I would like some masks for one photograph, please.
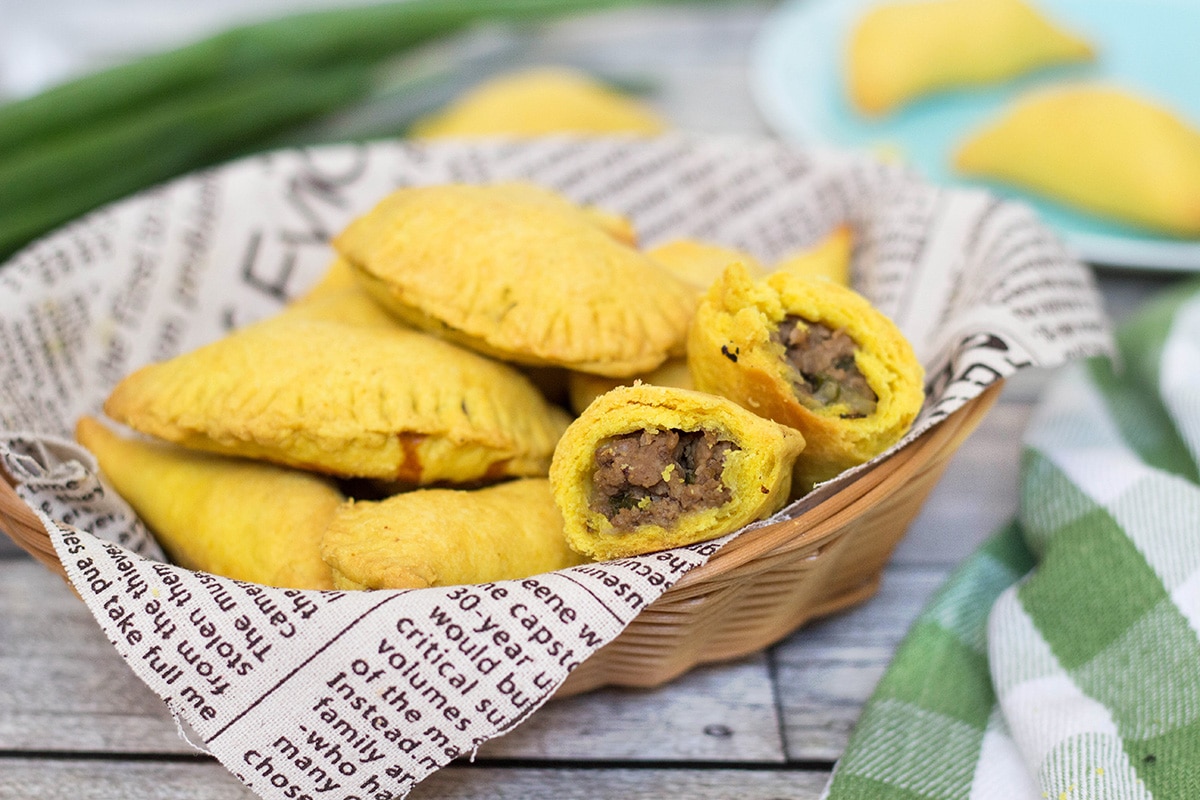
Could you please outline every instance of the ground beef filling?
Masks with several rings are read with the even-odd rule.
[[[677,429],[641,431],[614,437],[605,441],[596,450],[591,509],[607,517],[617,531],[626,532],[648,523],[668,528],[682,515],[719,506],[731,500],[731,489],[720,480],[727,453],[740,448],[709,431],[685,432]]]
[[[785,347],[785,358],[796,371],[797,377],[793,379],[793,388],[801,404],[812,410],[821,410],[835,404],[845,404],[847,410],[841,414],[841,418],[862,418],[874,412],[878,398],[855,363],[856,342],[842,330],[834,330],[820,323],[814,323],[789,314],[780,325],[774,339]]]

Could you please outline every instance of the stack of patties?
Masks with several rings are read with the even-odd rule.
[[[151,439],[120,438],[92,418],[80,421],[78,436],[178,564],[250,581],[299,588],[412,588],[514,579],[599,558],[612,558],[711,539],[773,514],[799,492],[890,446],[909,425],[921,401],[921,370],[894,327],[840,282],[848,274],[849,240],[846,229],[780,265],[770,277],[748,254],[712,243],[683,240],[640,251],[630,221],[527,183],[444,185],[398,189],[333,239],[337,257],[319,285],[278,314],[191,352],[137,371],[117,385],[105,405],[106,414]],[[808,389],[799,330],[812,330],[819,361],[837,371]],[[575,419],[548,398],[582,397],[579,385],[595,386]]]
[[[81,421],[77,437],[97,455],[104,473],[151,527],[176,563],[247,580],[303,588],[408,588],[515,578],[568,566],[583,559],[567,547],[546,477],[554,447],[570,420],[511,362],[602,370],[612,374],[652,368],[681,349],[695,301],[692,293],[630,246],[628,222],[527,184],[505,184],[487,187],[443,186],[398,190],[335,240],[340,256],[320,286],[279,314],[172,360],[139,369],[116,386],[104,407],[109,417],[154,439],[119,438],[92,418]],[[284,498],[294,518],[272,508],[275,497]]]

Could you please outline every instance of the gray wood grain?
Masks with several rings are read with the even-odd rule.
[[[254,794],[215,761],[177,762],[122,761],[118,758],[106,761],[89,761],[49,758],[26,759],[17,757],[0,760],[0,797],[33,800],[68,798],[75,800],[110,800],[114,798],[155,798],[159,800],[232,800],[236,798],[255,798]]]
[[[1,528],[0,530],[0,559],[18,558],[24,556],[24,551],[19,548],[5,533]]]
[[[481,758],[511,757],[568,758],[591,760],[741,762],[782,763],[785,758],[772,680],[764,653],[732,663],[698,668],[668,685],[654,690],[608,689],[548,703],[520,728],[480,748]]]
[[[841,755],[864,702],[868,699],[902,638],[929,598],[946,577],[948,569],[933,567],[893,567],[886,571],[878,594],[863,604],[800,630],[773,649],[780,706],[783,715],[785,747],[789,759],[798,761],[833,761]]]
[[[481,749],[480,758],[609,761],[770,762],[832,760],[840,753],[853,720],[912,619],[943,577],[941,569],[889,569],[878,596],[861,606],[799,631],[774,650],[778,681],[773,685],[764,654],[730,664],[704,667],[657,691],[608,690],[550,703],[521,728]],[[80,602],[55,578],[30,561],[17,560],[0,564],[0,749],[14,751],[144,753],[191,753],[158,700],[132,675],[94,626]]]
[[[1021,447],[1020,437],[1035,406],[1021,396],[1027,385],[1015,386],[1011,399],[1008,384],[997,402],[951,459],[944,473],[893,555],[892,563],[906,565],[952,566],[962,561],[992,533],[1013,518],[1018,508],[1018,484]]]
[[[176,735],[174,723],[157,697],[133,675],[100,632],[83,605],[62,582],[28,559],[0,560],[0,750],[34,752],[191,753],[191,748]],[[659,691],[608,690],[549,703],[520,728],[480,750],[482,758],[611,761],[712,761],[764,763],[785,761],[779,723],[766,656],[760,655],[731,664],[699,669]]]
[[[430,777],[409,796],[414,800],[495,798],[506,800],[545,797],[557,800],[590,800],[604,798],[628,800],[661,800],[665,798],[763,800],[816,800],[829,777],[823,772],[799,770],[667,769],[562,769],[499,770],[492,768],[451,768]]]
[[[20,751],[76,751],[129,753],[150,752],[189,753],[192,749],[177,737],[174,724],[160,701],[124,664],[80,601],[63,582],[30,559],[0,560],[0,749]]]
[[[673,797],[706,800],[741,798],[748,800],[815,800],[827,779],[824,773],[798,770],[670,769],[586,769],[495,768],[453,765],[428,778],[409,795],[414,800],[505,800],[509,798],[554,798],[560,800],[615,798],[645,800]],[[216,762],[148,762],[130,761],[88,762],[53,759],[8,759],[0,772],[0,797],[28,800],[108,800],[112,798],[154,798],[158,800],[229,800],[256,796]]]

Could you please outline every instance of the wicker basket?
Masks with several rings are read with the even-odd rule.
[[[707,564],[689,572],[657,600],[647,606],[619,636],[576,669],[557,693],[560,697],[606,686],[649,687],[663,684],[699,664],[744,656],[778,641],[809,620],[860,602],[876,591],[884,565],[958,447],[975,428],[1001,392],[998,383],[920,437],[794,519],[747,532],[717,552]],[[66,579],[65,572],[40,521],[7,481],[0,480],[0,528],[48,569]]]

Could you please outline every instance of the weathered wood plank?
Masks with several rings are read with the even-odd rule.
[[[126,753],[192,753],[191,748],[176,735],[175,725],[160,700],[134,676],[110,645],[81,602],[61,580],[30,559],[0,560],[0,749],[32,751],[80,751]]]
[[[435,797],[444,800],[503,800],[516,797],[525,800],[591,800],[604,797],[642,800],[675,797],[703,800],[734,797],[749,800],[812,800],[817,798],[828,776],[817,771],[705,769],[693,770],[650,769],[504,768],[453,765],[428,778],[408,796],[416,800]],[[0,759],[0,796],[33,800],[122,800],[148,796],[159,800],[229,800],[256,796],[216,762],[81,761],[61,759]],[[346,786],[339,796],[353,798],[356,787]]]
[[[465,800],[477,798],[553,798],[557,800],[592,800],[596,798],[620,798],[628,800],[659,800],[666,798],[764,800],[815,800],[829,778],[824,772],[803,770],[655,769],[624,769],[500,770],[492,768],[449,768],[432,776],[412,793],[413,800],[429,798],[461,798]]]
[[[30,560],[0,561],[0,750],[63,752],[190,753],[190,747],[177,737],[174,724],[161,702],[134,676],[104,638],[86,610],[61,581]],[[734,664],[700,669],[658,691],[608,690],[549,703],[519,729],[481,750],[484,757],[510,759],[784,762],[784,753],[766,658],[761,655]]]
[[[1001,400],[988,413],[978,427],[953,456],[940,480],[894,553],[892,564],[948,566],[960,563],[988,537],[1017,513],[1021,437],[1034,406],[1021,400],[1007,401],[1007,386]]]
[[[0,658],[0,749],[23,751],[106,752],[119,753],[189,753],[193,750],[177,736],[175,726],[162,703],[142,684],[116,656],[97,649],[91,658]]]
[[[19,558],[24,556],[24,551],[19,548],[1,529],[0,532],[0,559]]]
[[[257,797],[218,763],[207,759],[183,762],[100,760],[75,760],[52,758],[24,758],[0,757],[0,797],[36,800],[71,797],[75,800],[115,800],[119,798],[157,798],[161,800],[228,800]]]
[[[841,755],[859,713],[911,624],[948,573],[944,568],[894,567],[886,572],[878,594],[862,605],[798,631],[771,651],[776,667],[776,681],[784,723],[784,738],[788,759],[799,761],[833,760]]]
[[[783,762],[785,758],[773,687],[764,653],[729,664],[701,667],[666,686],[654,690],[608,689],[548,703],[519,729],[480,748],[480,757],[546,757],[591,760],[691,760],[709,762]]]

